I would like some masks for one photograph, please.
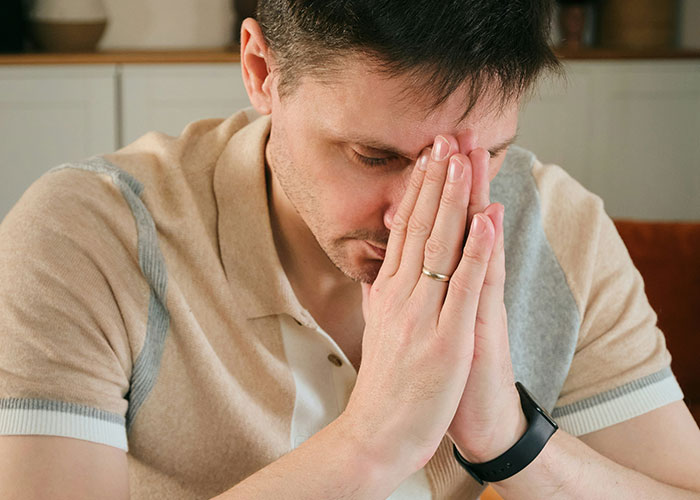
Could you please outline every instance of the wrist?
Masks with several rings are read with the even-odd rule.
[[[415,456],[408,449],[402,448],[401,436],[394,436],[386,440],[382,438],[380,433],[367,428],[347,414],[343,413],[330,425],[343,450],[353,456],[353,468],[366,479],[368,483],[375,484],[379,487],[390,488],[386,496],[388,497],[399,485],[404,479],[424,465],[419,463],[421,461],[411,458]]]
[[[493,429],[487,433],[487,438],[482,440],[478,447],[473,444],[473,440],[463,439],[459,436],[450,434],[449,436],[462,456],[471,463],[483,463],[491,460],[499,456],[504,453],[517,443],[520,438],[526,433],[528,423],[518,399],[515,406],[508,413],[504,412],[503,417],[499,418]]]
[[[522,383],[516,381],[515,385],[519,394],[524,415],[527,421],[527,428],[524,434],[508,450],[494,458],[483,462],[471,462],[461,455],[456,445],[452,448],[455,458],[460,464],[475,480],[481,484],[485,482],[499,482],[516,475],[536,459],[558,428],[557,424],[547,412],[535,400]]]

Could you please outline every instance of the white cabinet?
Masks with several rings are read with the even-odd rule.
[[[531,150],[545,163],[554,163],[563,167],[575,178],[586,186],[590,186],[590,163],[588,159],[591,143],[589,124],[593,121],[592,110],[590,103],[594,96],[590,68],[577,64],[567,65],[565,80],[551,77],[542,80],[520,112],[518,127],[518,137],[516,143]]]
[[[189,122],[203,118],[226,117],[250,105],[242,80],[240,64],[113,64],[77,66],[0,66],[0,217],[0,221],[33,181],[50,168],[61,163],[115,150],[153,129],[177,136]]]
[[[644,219],[685,220],[700,220],[700,60],[685,61],[646,61],[574,62],[567,64],[567,82],[547,80],[541,87],[539,95],[526,105],[520,117],[519,143],[535,152],[542,161],[560,164],[589,189],[602,197],[610,216]]]
[[[69,160],[79,159],[114,149],[116,145],[115,78],[113,65],[91,66],[0,67],[0,219],[2,219],[31,183],[49,168]]]
[[[597,146],[591,150],[591,189],[602,196],[612,214],[620,214],[628,217],[674,219],[690,216],[700,221],[700,65],[658,64],[651,68],[633,64],[626,64],[597,74],[597,88],[601,89],[594,104],[593,143]]]
[[[147,131],[156,130],[172,135],[178,135],[188,122],[205,118],[224,118],[243,108],[251,106],[242,80],[240,64],[225,64],[125,65],[121,70],[122,92],[122,141],[127,145]]]
[[[542,161],[560,164],[585,186],[602,197],[611,216],[652,219],[700,220],[700,59],[672,61],[571,61],[566,63],[567,81],[545,80],[521,113],[518,144],[533,150]],[[215,63],[209,64],[110,64],[86,66],[44,66],[24,67],[0,66],[0,218],[4,216],[28,185],[44,171],[59,163],[117,149],[152,129],[177,136],[188,122],[203,118],[225,117],[250,104],[242,81],[240,63]]]

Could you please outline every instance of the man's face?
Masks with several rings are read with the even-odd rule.
[[[468,128],[476,134],[476,146],[490,150],[514,137],[517,125],[517,101],[504,106],[494,106],[487,98],[481,99],[463,122],[457,124],[465,109],[466,101],[463,92],[456,92],[440,107],[426,114],[430,101],[405,94],[405,82],[401,77],[387,78],[364,64],[352,60],[332,84],[317,82],[305,77],[293,94],[281,102],[273,84],[272,126],[265,156],[289,201],[333,264],[352,280],[373,283],[383,261],[367,242],[385,249],[389,236],[391,219],[401,200],[416,159],[424,148],[431,145],[437,134],[457,134]],[[505,157],[504,150],[490,160],[490,179],[496,175]],[[379,159],[371,165],[363,163],[361,156]],[[405,157],[385,150],[390,147],[403,153]]]

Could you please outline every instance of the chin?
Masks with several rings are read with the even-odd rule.
[[[372,261],[368,261],[358,272],[355,276],[348,276],[352,279],[357,282],[373,284],[377,277],[383,261],[378,261],[374,260]]]
[[[353,248],[349,248],[349,246],[345,246],[342,251],[334,255],[328,254],[330,259],[338,270],[353,281],[372,284],[375,280],[384,261],[373,257],[369,256],[365,250]]]

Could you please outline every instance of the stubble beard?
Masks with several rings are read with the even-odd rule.
[[[358,269],[354,268],[350,263],[346,252],[344,250],[348,247],[343,245],[335,239],[328,249],[319,243],[329,259],[337,269],[353,281],[372,284],[376,279],[383,261],[373,260],[366,261],[362,267]]]
[[[285,195],[297,214],[305,224],[330,263],[342,273],[354,282],[373,283],[376,279],[383,261],[364,259],[362,266],[354,266],[348,253],[349,247],[348,243],[351,239],[344,238],[326,239],[322,228],[333,226],[325,219],[313,186],[305,185],[303,178],[290,160],[277,149],[274,143],[268,143],[275,168],[268,167],[273,175],[275,175]]]

